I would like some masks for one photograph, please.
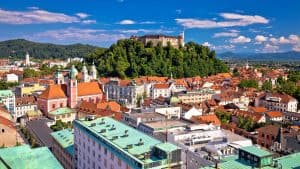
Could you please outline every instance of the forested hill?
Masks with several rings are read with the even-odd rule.
[[[37,59],[61,58],[78,57],[85,57],[90,53],[94,51],[97,47],[89,45],[78,44],[68,45],[59,45],[47,43],[41,43],[33,42],[22,39],[17,39],[15,40],[9,40],[0,42],[0,58],[2,58],[10,56],[13,58],[25,58],[26,51],[27,52],[29,52],[30,56]]]
[[[212,51],[207,47],[191,42],[186,44],[184,48],[177,49],[170,46],[165,47],[159,46],[154,46],[150,43],[145,46],[141,43],[134,40],[126,39],[124,40],[120,40],[115,44],[112,45],[109,49],[104,51],[96,50],[89,58],[89,60],[96,60],[98,65],[98,69],[100,73],[100,76],[117,76],[122,78],[133,77],[148,75],[168,76],[172,73],[174,77],[179,78],[181,77],[204,76],[215,74],[221,72],[228,72],[228,67],[223,62],[216,58],[215,51]]]

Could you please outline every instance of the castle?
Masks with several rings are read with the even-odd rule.
[[[157,34],[158,35],[153,35],[135,36],[131,36],[131,38],[130,39],[139,41],[143,43],[145,45],[149,42],[153,42],[151,43],[155,46],[157,46],[160,42],[164,47],[167,46],[169,42],[171,45],[172,46],[178,48],[180,46],[184,46],[184,33],[180,34],[182,35],[176,36],[172,36]]]
[[[78,79],[78,72],[74,65],[73,65],[70,71],[69,70],[65,76],[62,71],[57,71],[55,74],[55,80],[56,84],[48,86],[46,90],[40,95],[38,96],[37,100],[38,104],[38,108],[46,115],[50,112],[58,108],[67,107],[74,108],[78,107],[76,106],[83,101],[89,101],[87,102],[97,103],[101,101],[103,93],[98,82],[93,80],[97,80],[97,70],[94,64],[91,68],[91,74],[89,75],[85,65],[82,70],[82,75],[81,82],[78,82],[77,77]]]

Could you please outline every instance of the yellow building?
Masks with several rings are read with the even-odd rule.
[[[20,86],[16,87],[16,96],[19,97],[27,95],[32,95],[32,94],[40,92],[45,90],[46,89],[45,86],[41,85],[38,83],[34,83],[32,84],[24,84]]]

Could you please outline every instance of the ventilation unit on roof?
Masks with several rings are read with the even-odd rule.
[[[102,118],[100,123],[98,124],[100,125],[105,124],[104,118]]]
[[[113,126],[109,129],[111,130],[115,130],[116,129],[115,125],[111,125]]]
[[[111,141],[118,139],[118,136],[113,136],[111,139]]]
[[[96,123],[91,123],[89,127],[93,127],[96,126]]]
[[[124,133],[124,135],[120,137],[128,137],[128,130],[125,130]]]
[[[87,115],[85,118],[86,121],[91,121],[95,119],[97,117],[94,115]]]
[[[143,138],[140,138],[138,144],[137,142],[137,146],[145,145],[144,144],[144,143],[142,139]]]
[[[98,132],[101,133],[105,133],[106,131],[106,129],[102,129]]]
[[[126,149],[130,149],[133,148],[133,144],[128,144],[126,147]]]

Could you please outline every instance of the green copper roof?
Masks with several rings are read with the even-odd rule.
[[[271,156],[273,154],[267,151],[262,149],[255,146],[246,146],[248,147],[244,147],[240,148],[240,149],[256,156],[259,157]]]
[[[0,97],[8,97],[13,96],[13,92],[10,90],[0,90]]]
[[[68,129],[65,129],[63,130],[51,133],[51,136],[59,143],[61,147],[65,149],[67,153],[68,152],[71,155],[75,154],[74,153],[74,134],[72,130]]]
[[[178,147],[173,144],[166,142],[168,143],[161,143],[154,146],[166,152],[172,152],[178,149]]]
[[[63,169],[63,168],[60,164],[47,147],[43,147],[31,149],[29,145],[23,145],[21,146],[0,149],[0,168],[3,169]]]
[[[73,112],[73,110],[67,107],[62,107],[64,108],[59,108],[54,110],[48,113],[51,115],[59,115],[68,114]]]
[[[273,161],[278,161],[279,165],[280,163],[282,167],[282,169],[293,169],[300,168],[300,153],[296,153],[289,155],[278,158]]]
[[[78,73],[78,72],[74,65],[72,65],[70,72],[70,77],[73,79],[75,79]]]
[[[169,143],[164,143],[137,130],[128,126],[109,117],[102,117],[89,121],[82,119],[74,121],[74,126],[79,125],[84,127],[94,135],[98,136],[113,145],[117,150],[121,151],[137,161],[144,164],[162,160],[167,160],[165,159],[157,159],[153,158],[147,159],[140,159],[146,153],[150,153],[154,146],[159,146],[164,150],[170,148],[169,152],[173,150],[180,148]],[[128,134],[125,137],[125,131]],[[138,144],[141,143],[143,144]]]

